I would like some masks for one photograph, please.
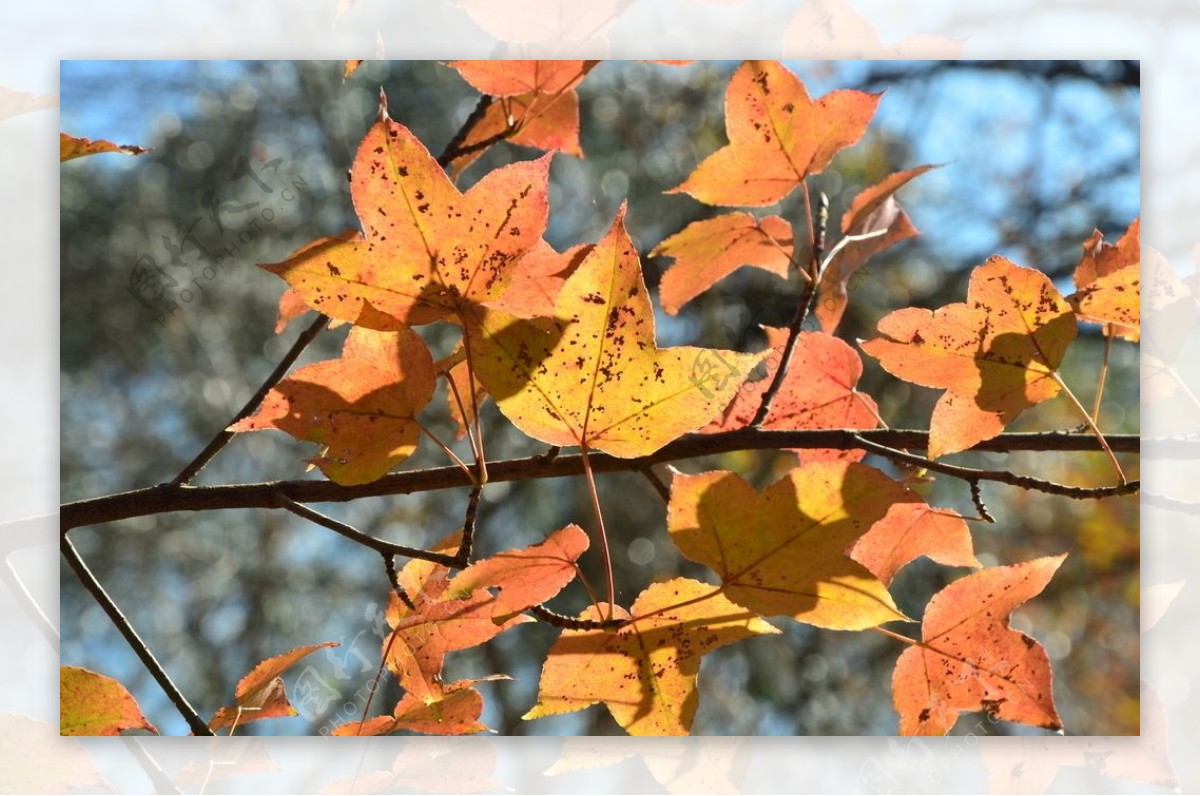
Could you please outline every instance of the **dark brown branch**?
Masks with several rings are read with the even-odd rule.
[[[388,554],[383,554],[386,574],[394,592],[409,610],[416,611],[415,605],[403,587],[399,580],[399,575],[395,563],[395,557]]]
[[[173,682],[125,616],[88,567],[68,537],[64,533],[60,544],[61,552],[83,585],[103,609],[118,630],[188,724],[193,734],[199,736],[213,736],[212,732]]]
[[[61,530],[168,512],[245,508],[284,508],[283,498],[299,503],[346,502],[366,497],[405,494],[472,486],[471,475],[456,466],[390,474],[372,483],[345,487],[329,481],[310,480],[204,487],[167,484],[64,504],[59,511]],[[1046,483],[1010,473],[979,471],[933,462],[894,449],[926,449],[928,432],[903,430],[854,430],[782,431],[748,428],[719,434],[686,436],[645,457],[623,459],[600,453],[589,454],[591,466],[596,473],[635,471],[653,464],[741,450],[816,448],[887,450],[891,459],[903,454],[912,463],[969,480],[978,478],[1023,486]],[[1006,433],[975,446],[974,451],[1100,451],[1095,436],[1049,432],[1045,433]],[[560,455],[547,462],[542,456],[489,463],[489,482],[506,482],[582,475],[584,471],[580,455]],[[1138,435],[1109,435],[1108,442],[1118,452],[1138,452],[1140,440]],[[1136,491],[1136,483],[1119,493]]]
[[[1118,485],[1095,487],[1077,487],[1005,471],[985,470],[946,464],[870,441],[862,440],[865,449],[896,461],[918,466],[967,481],[973,485],[973,498],[977,495],[978,483],[985,480],[1016,486],[1024,489],[1078,499],[1091,499],[1117,496],[1134,493],[1140,490],[1140,481],[1125,482]],[[986,520],[989,516],[980,500],[976,504]]]
[[[269,392],[286,374],[298,358],[324,328],[329,319],[323,315],[319,315],[301,334],[276,367],[242,408],[210,442],[175,478],[172,483],[176,485],[187,484],[231,441],[235,434],[227,429],[256,410]]]
[[[547,623],[563,629],[582,630],[598,630],[615,629],[625,624],[627,620],[614,619],[600,620],[594,620],[580,619],[555,612],[542,605],[536,605],[528,609],[530,613]]]

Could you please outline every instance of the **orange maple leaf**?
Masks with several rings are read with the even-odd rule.
[[[421,337],[408,328],[389,333],[354,327],[346,339],[341,358],[302,367],[271,389],[255,414],[229,426],[230,431],[241,432],[275,428],[300,439],[325,445],[323,453],[312,460],[331,480],[346,485],[372,482],[416,451],[421,429],[415,417],[432,399],[436,378],[431,356]]]
[[[1009,627],[1007,620],[1012,611],[1041,592],[1064,560],[1066,554],[1003,567],[989,568],[957,580],[935,595],[928,603],[922,623],[922,641],[904,650],[897,663],[892,682],[894,704],[900,715],[900,732],[904,735],[943,735],[949,732],[961,711],[985,710],[995,719],[1016,721],[1052,730],[1062,730],[1062,723],[1053,702],[1051,665],[1044,648],[1030,637]]]
[[[730,143],[703,160],[684,182],[667,193],[684,192],[709,205],[764,206],[780,201],[809,176],[823,171],[838,151],[854,144],[862,137],[881,96],[852,90],[834,91],[814,103],[800,80],[777,61],[746,61],[733,74],[726,94],[726,128]]]
[[[932,458],[966,449],[996,436],[1025,409],[1056,396],[1062,387],[1057,371],[1077,331],[1074,312],[1044,273],[1019,266],[1000,256],[994,256],[971,273],[967,303],[950,304],[935,311],[916,308],[901,309],[882,318],[877,326],[881,337],[860,343],[862,348],[892,374],[914,384],[947,389],[934,408],[930,424],[928,455]]]
[[[378,736],[400,731],[444,735],[461,735],[486,732],[489,728],[480,721],[484,705],[483,696],[472,686],[485,680],[509,679],[501,676],[472,680],[462,680],[446,684],[438,697],[419,698],[415,693],[406,693],[398,702],[391,715],[376,716],[361,722],[357,720],[336,727],[330,734],[336,736]]]
[[[533,620],[520,612],[555,596],[576,574],[575,561],[588,547],[587,535],[577,526],[569,525],[551,534],[544,543],[521,550],[511,551],[477,562],[452,578],[446,565],[420,560],[412,560],[399,572],[399,582],[413,603],[413,608],[403,604],[395,594],[391,595],[386,617],[393,630],[392,636],[384,642],[386,664],[406,690],[423,699],[437,700],[443,692],[440,676],[446,653],[482,644],[509,628]],[[434,545],[434,551],[452,554],[458,549],[461,534],[456,533]]]
[[[480,322],[468,325],[475,373],[503,413],[523,432],[549,444],[587,446],[624,458],[646,455],[708,421],[731,399],[741,380],[764,355],[686,347],[659,349],[655,341],[653,312],[642,274],[640,261],[624,228],[623,206],[607,235],[589,253],[561,289],[555,303],[555,318],[529,321],[496,311],[488,311]]]
[[[130,155],[140,155],[152,151],[148,148],[132,145],[119,145],[107,140],[100,139],[94,140],[81,137],[75,137],[64,133],[60,133],[60,162],[95,154],[112,152]]]
[[[696,686],[700,657],[715,649],[753,636],[780,632],[753,613],[730,602],[711,586],[683,577],[650,586],[638,597],[629,613],[618,606],[593,606],[582,612],[581,619],[598,620],[610,610],[615,619],[627,620],[618,630],[564,630],[549,652],[541,673],[537,704],[522,718],[531,719],[575,711],[603,702],[615,720],[631,735],[687,735],[700,700]]]
[[[878,521],[849,548],[847,554],[870,570],[886,587],[897,571],[918,557],[925,556],[946,566],[962,566],[978,568],[983,566],[974,555],[972,539],[966,521],[956,512],[950,509],[930,507],[919,495],[915,501],[892,504],[883,518]]]
[[[281,675],[302,659],[319,649],[338,646],[338,642],[324,642],[297,648],[261,661],[244,677],[238,682],[235,691],[235,704],[218,708],[209,724],[209,728],[214,731],[227,726],[234,727],[250,722],[269,718],[288,717],[299,715],[287,697],[284,681]]]
[[[506,166],[487,174],[466,193],[460,192],[421,142],[407,128],[387,117],[385,99],[381,99],[380,114],[360,144],[350,174],[352,200],[364,232],[349,231],[309,243],[282,262],[260,266],[284,278],[313,309],[360,326],[388,330],[444,319],[461,320],[465,306],[498,298],[507,286],[509,268],[541,239],[548,218],[547,187],[550,156]]]
[[[862,362],[858,353],[844,341],[822,332],[800,332],[789,367],[761,427],[774,430],[837,429],[873,429],[879,425],[878,407],[870,396],[857,390],[856,385],[862,374]],[[767,361],[768,371],[765,378],[743,384],[733,400],[720,416],[702,429],[701,433],[718,433],[747,427],[755,417],[781,359],[788,335],[788,329],[764,327],[772,355]],[[860,450],[826,449],[794,449],[801,462],[828,460],[858,461],[866,454]]]
[[[1140,280],[1141,268],[1140,219],[1135,219],[1116,244],[1105,243],[1098,229],[1083,245],[1084,253],[1074,273],[1074,279],[1077,291],[1066,299],[1083,320],[1112,326],[1117,335],[1136,343],[1140,336]]]
[[[836,629],[859,630],[908,617],[899,611],[886,588],[867,568],[848,557],[845,550],[886,513],[891,504],[916,500],[913,494],[878,470],[855,462],[810,463],[794,469],[760,493],[738,475],[718,470],[693,476],[677,474],[672,483],[667,526],[678,549],[686,558],[711,567],[722,579],[721,592],[734,602],[764,615],[785,615],[813,625]]]
[[[871,257],[919,233],[893,195],[914,178],[938,166],[924,165],[910,170],[895,173],[859,193],[843,216],[841,226],[844,237],[828,255],[828,263],[820,279],[815,311],[823,331],[832,333],[840,321],[848,301],[847,282]]]
[[[80,667],[60,666],[60,736],[116,736],[127,730],[143,729],[157,734],[158,730],[146,719],[132,694],[118,680]]]
[[[742,266],[756,267],[784,278],[788,276],[793,246],[791,225],[781,217],[770,216],[759,219],[748,213],[733,213],[695,222],[662,242],[652,251],[652,256],[672,257],[676,261],[663,275],[660,285],[660,295],[663,307],[669,314],[677,314],[682,306]]]

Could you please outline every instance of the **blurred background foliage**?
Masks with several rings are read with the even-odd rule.
[[[341,62],[62,62],[62,126],[66,132],[155,147],[143,157],[96,156],[64,165],[61,180],[61,495],[69,501],[168,481],[233,415],[292,343],[301,324],[273,333],[282,282],[254,264],[277,261],[313,238],[356,226],[344,173],[385,89],[391,113],[438,153],[475,105],[476,93],[439,62],[369,62],[344,82]],[[963,301],[969,269],[994,252],[1048,272],[1066,292],[1083,241],[1095,227],[1113,241],[1139,212],[1139,67],[1133,62],[793,62],[814,97],[836,88],[887,90],[868,136],[812,182],[832,199],[832,231],[855,194],[894,171],[925,163],[945,164],[899,193],[922,236],[875,258],[855,285],[839,335],[853,343],[891,309]],[[378,616],[389,589],[377,555],[282,511],[165,514],[72,532],[83,554],[190,699],[205,716],[230,699],[237,680],[260,659],[323,639],[343,642],[296,670],[339,696],[298,718],[247,725],[242,733],[307,734],[356,718],[379,657]],[[983,490],[998,524],[971,523],[981,561],[994,566],[1070,550],[1072,554],[1042,597],[1016,614],[1014,623],[1045,643],[1054,664],[1057,703],[1071,734],[1138,733],[1138,498],[1080,503],[993,485]],[[614,61],[597,67],[580,87],[583,159],[558,155],[552,169],[550,242],[558,248],[598,239],[626,198],[630,231],[643,253],[689,222],[719,213],[683,195],[663,195],[724,141],[723,90],[735,63],[703,63],[680,67]],[[784,634],[729,646],[705,658],[696,734],[894,734],[889,677],[900,646],[878,634],[825,632],[780,619]],[[557,631],[531,624],[450,659],[450,676],[510,673],[515,681],[484,684],[487,723],[503,734],[620,732],[602,708],[529,723],[518,719],[534,702],[539,666]],[[763,344],[758,324],[787,325],[799,285],[746,268],[670,317],[658,312],[660,343],[755,349]],[[613,543],[619,597],[627,605],[648,582],[680,574],[711,580],[709,572],[677,557],[665,532],[665,506],[640,475],[601,475],[600,494]],[[66,566],[61,570],[62,660],[113,675],[130,687],[162,732],[184,735],[188,729]],[[479,526],[480,554],[534,543],[568,521],[593,526],[582,478],[487,486]],[[461,525],[464,489],[318,507],[368,532],[408,544],[430,543]],[[199,477],[206,484],[321,477],[304,469],[313,447],[272,432],[240,435]],[[1112,480],[1103,454],[964,454],[955,460],[1087,485]],[[925,428],[938,393],[896,381],[868,360],[861,388],[874,395],[892,428]],[[1100,423],[1113,432],[1137,431],[1137,348],[1116,344]],[[753,451],[679,462],[686,472],[732,468],[762,487],[795,463],[788,454]],[[920,561],[903,570],[892,587],[901,608],[917,616],[931,594],[962,573]],[[1064,367],[1066,382],[1090,405],[1103,347],[1096,328],[1084,328]],[[489,405],[483,415],[490,459],[542,453]],[[1078,420],[1062,398],[1025,413],[1016,429],[1073,428]],[[537,153],[502,143],[469,168],[458,183],[465,188],[493,167]],[[931,502],[975,515],[964,484],[943,478],[924,489]],[[165,302],[148,300],[136,274],[151,264],[174,286]],[[322,334],[300,364],[334,357],[346,327]],[[1005,734],[1025,729],[967,715],[955,731]],[[225,258],[210,278],[193,247],[171,251],[188,231],[200,246]],[[421,329],[437,356],[450,350],[457,330],[439,324]],[[452,435],[442,386],[427,421],[444,438]],[[427,444],[403,469],[445,464],[444,456]],[[649,258],[644,272],[653,293],[666,263]],[[804,216],[797,194],[777,208],[789,220]],[[561,610],[578,611],[586,598],[577,592],[559,599]],[[600,580],[598,555],[591,554],[585,569]],[[1137,457],[1124,457],[1127,474],[1137,477]],[[372,713],[397,695],[390,686]]]

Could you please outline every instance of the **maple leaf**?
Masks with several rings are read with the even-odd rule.
[[[468,327],[475,373],[501,410],[520,430],[548,444],[587,446],[624,458],[646,455],[710,420],[732,397],[740,380],[735,377],[748,373],[764,355],[686,347],[659,349],[655,341],[653,313],[638,257],[625,230],[623,205],[607,235],[591,250],[559,291],[553,319],[527,321],[493,310]]]
[[[133,145],[119,145],[103,139],[92,140],[87,138],[71,136],[60,132],[60,162],[100,153],[112,152],[130,155],[140,155],[152,151],[151,149]]]
[[[392,594],[386,618],[393,629],[392,638],[384,642],[386,664],[406,690],[422,699],[438,699],[442,693],[440,674],[446,653],[482,644],[507,629],[533,619],[519,613],[554,596],[576,575],[575,561],[588,546],[587,536],[578,526],[569,525],[551,534],[545,542],[525,549],[501,553],[471,565],[452,579],[446,566],[414,559],[399,572],[399,582],[414,604],[411,609]],[[458,549],[460,534],[455,534],[439,542],[433,550],[452,554]]]
[[[914,501],[916,496],[878,470],[855,462],[808,463],[792,470],[760,493],[734,472],[713,471],[696,475],[676,474],[672,483],[668,514],[668,531],[683,556],[712,568],[722,578],[722,593],[735,603],[765,615],[785,615],[814,626],[857,631],[887,622],[908,619],[896,606],[886,588],[867,568],[848,557],[845,551],[896,503]]]
[[[931,507],[918,497],[914,501],[892,504],[885,516],[877,522],[849,548],[848,555],[871,571],[886,587],[897,571],[921,555],[947,566],[983,567],[974,555],[972,541],[966,521],[956,512],[950,509]]]
[[[1083,245],[1084,253],[1073,274],[1077,291],[1066,299],[1083,320],[1112,326],[1117,335],[1132,342],[1138,342],[1140,335],[1140,219],[1135,219],[1116,244],[1105,243],[1099,230],[1095,230],[1090,238]]]
[[[313,309],[360,326],[388,331],[438,320],[460,318],[466,305],[498,298],[507,285],[509,267],[540,240],[548,218],[547,187],[550,156],[506,166],[487,174],[465,194],[459,191],[426,148],[405,126],[388,118],[385,99],[381,99],[379,116],[361,142],[350,172],[351,196],[364,233],[352,231],[314,241],[293,253],[286,261],[260,266],[284,278]]]
[[[270,391],[255,414],[228,427],[235,433],[273,428],[287,432],[295,438],[324,444],[324,453],[312,460],[333,481],[345,485],[373,482],[416,450],[421,429],[415,417],[431,401],[437,378],[431,356],[421,337],[408,328],[389,333],[354,327],[348,336],[340,359],[317,363],[299,369]]]
[[[823,331],[832,333],[840,321],[848,301],[847,282],[871,257],[919,233],[894,197],[896,192],[914,178],[939,166],[925,165],[891,175],[879,183],[864,190],[855,197],[842,219],[843,238],[829,255],[828,262],[820,280],[815,311]]]
[[[877,404],[870,396],[857,390],[856,385],[862,374],[862,362],[857,352],[842,340],[821,332],[801,332],[798,336],[790,364],[768,413],[761,426],[773,430],[837,429],[841,428],[872,429],[879,425]],[[764,327],[772,356],[767,360],[768,372],[766,378],[743,384],[728,407],[700,433],[718,433],[747,427],[756,415],[781,359],[789,332],[783,328]],[[794,449],[801,462],[832,460],[858,461],[866,454],[860,450],[822,449]]]
[[[560,253],[541,240],[512,268],[509,286],[503,295],[489,303],[489,307],[500,310],[516,317],[528,319],[554,316],[556,298],[568,277],[573,274],[594,246],[590,244],[579,244]]]
[[[732,213],[695,222],[662,242],[652,251],[651,255],[671,257],[676,261],[663,275],[660,285],[660,296],[664,309],[671,314],[677,314],[682,306],[743,265],[762,269],[784,278],[788,276],[793,248],[792,226],[778,215],[757,219],[749,213]]]
[[[473,564],[453,578],[447,589],[452,593],[469,593],[486,588],[496,588],[499,592],[493,602],[493,619],[503,623],[517,614],[554,596],[577,575],[576,561],[589,547],[588,535],[577,525],[571,524],[553,532],[544,542],[523,549],[498,553]]]
[[[950,304],[935,311],[915,308],[900,309],[882,318],[878,325],[880,337],[861,343],[861,348],[893,375],[916,384],[947,390],[937,403],[931,417],[928,454],[932,458],[966,449],[996,436],[1025,409],[1056,396],[1062,388],[1056,372],[1077,332],[1073,311],[1044,273],[1017,265],[1000,256],[993,256],[971,273],[967,303]]]
[[[854,144],[862,137],[881,96],[852,90],[834,91],[813,103],[801,81],[777,61],[746,61],[733,73],[726,95],[726,128],[730,143],[703,160],[684,182],[667,193],[684,192],[709,205],[764,206],[779,202],[810,175],[822,172],[839,150]]]
[[[115,736],[126,730],[144,729],[157,734],[157,729],[146,719],[132,694],[116,679],[79,667],[60,666],[60,734],[64,736]]]
[[[550,151],[558,151],[581,157],[583,153],[579,143],[579,98],[574,88],[599,61],[492,60],[488,61],[453,61],[449,63],[474,87],[484,94],[497,98],[487,102],[480,118],[474,122],[458,147],[460,153],[447,164],[447,171],[454,177],[483,154],[491,144],[500,140]]]
[[[529,93],[560,94],[574,89],[599,62],[580,60],[456,60],[448,63],[469,83],[483,94],[504,97]]]
[[[922,641],[906,649],[899,658],[892,678],[893,700],[900,717],[901,735],[946,735],[962,711],[986,710],[993,719],[1016,721],[1052,730],[1062,730],[1062,723],[1053,702],[1051,665],[1044,648],[1029,636],[1011,628],[1007,621],[1012,611],[1041,592],[1064,560],[1065,554],[1009,566],[989,568],[956,580],[929,600],[922,623]]]
[[[488,727],[479,721],[484,706],[483,697],[473,686],[484,680],[509,679],[504,677],[489,677],[482,680],[462,680],[445,685],[439,697],[422,699],[412,693],[406,693],[397,704],[392,714],[369,718],[365,722],[353,721],[336,727],[330,734],[336,736],[372,736],[385,735],[402,730],[424,734],[463,735],[489,731]]]
[[[600,620],[602,610],[627,623],[614,630],[564,630],[549,652],[541,673],[537,704],[522,718],[531,719],[575,711],[603,702],[617,723],[632,735],[687,735],[698,705],[697,676],[701,657],[715,649],[753,636],[780,632],[751,612],[732,603],[711,586],[683,577],[653,585],[641,593],[629,612],[617,606],[591,606],[581,614],[581,619]]]
[[[338,642],[324,642],[294,649],[282,654],[263,660],[238,682],[235,691],[235,704],[219,708],[207,726],[214,732],[226,726],[235,727],[248,722],[271,718],[298,716],[298,713],[289,701],[281,675],[305,657],[319,649],[338,646]]]

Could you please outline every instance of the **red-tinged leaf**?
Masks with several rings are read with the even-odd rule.
[[[893,45],[884,45],[871,23],[848,3],[843,0],[806,0],[793,17],[783,34],[783,53],[790,58],[826,60],[853,59],[915,60],[932,59],[953,59],[961,56],[966,40],[956,40],[934,35],[912,35]]]
[[[297,648],[261,661],[235,686],[235,704],[219,708],[209,723],[209,728],[214,732],[225,727],[239,726],[248,722],[271,718],[297,716],[297,712],[288,699],[281,675],[305,657],[320,649],[338,646],[339,642],[323,642]]]
[[[60,671],[60,734],[64,736],[115,736],[127,730],[147,730],[157,734],[157,729],[145,718],[132,694],[115,679],[79,667],[61,666]]]
[[[100,774],[83,743],[72,738],[64,738],[47,723],[24,715],[0,714],[0,786],[3,792],[17,794],[96,792],[100,790],[114,791],[113,787]]]
[[[734,72],[726,96],[726,128],[730,143],[701,162],[685,182],[667,193],[684,192],[709,205],[762,206],[778,203],[809,175],[823,172],[837,152],[859,141],[874,113],[880,96],[852,90],[834,91],[814,103],[800,80],[777,61],[746,61]]]
[[[530,93],[559,94],[573,89],[600,61],[566,60],[456,60],[449,63],[464,79],[483,94],[501,97],[506,97]]]
[[[305,302],[303,296],[296,290],[289,288],[280,296],[277,319],[274,329],[276,334],[280,334],[293,319],[312,309]]]
[[[448,588],[450,593],[469,594],[481,589],[496,588],[499,592],[493,603],[493,618],[498,622],[505,622],[517,614],[552,598],[575,577],[578,571],[576,562],[589,545],[588,536],[579,526],[572,524],[553,532],[544,542],[524,549],[502,552],[471,565],[452,580]]]
[[[51,108],[59,105],[58,97],[53,95],[38,95],[28,92],[20,92],[0,85],[0,119],[11,117],[38,110]]]
[[[622,207],[606,237],[594,247],[564,285],[557,298],[554,319],[526,321],[498,311],[489,311],[479,323],[469,324],[476,374],[500,409],[521,431],[549,444],[587,446],[624,458],[646,455],[710,420],[732,397],[740,380],[734,377],[749,372],[764,355],[686,347],[659,349],[655,341],[653,313],[638,257],[624,228]]]
[[[613,718],[631,735],[688,735],[699,701],[696,683],[701,656],[720,647],[757,635],[779,632],[753,613],[733,604],[712,587],[684,577],[650,586],[637,598],[630,613],[619,607],[612,608],[615,618],[629,621],[616,630],[564,630],[551,649],[542,670],[537,704],[523,718],[530,719],[576,711],[603,701]],[[595,605],[584,611],[580,618],[594,620],[603,618]]]
[[[1111,326],[1117,335],[1136,343],[1140,337],[1140,282],[1141,268],[1140,219],[1135,219],[1116,244],[1104,243],[1102,234],[1097,229],[1083,245],[1084,253],[1075,271],[1074,278],[1077,292],[1066,298],[1082,320]]]
[[[503,631],[532,619],[521,614],[501,623],[493,620],[495,598],[487,589],[481,589],[464,594],[448,588],[451,579],[447,566],[413,559],[399,572],[399,581],[415,608],[404,605],[394,593],[390,595],[386,618],[394,632],[383,643],[385,663],[406,691],[423,700],[438,700],[443,692],[441,673],[446,653],[469,648],[490,640]],[[436,544],[432,550],[452,555],[457,551],[462,534],[456,533]]]
[[[408,328],[389,333],[354,327],[347,338],[341,358],[313,364],[297,370],[268,393],[257,413],[230,426],[230,431],[241,432],[274,428],[300,439],[325,445],[324,453],[312,460],[331,480],[344,485],[370,483],[415,452],[421,431],[415,416],[430,402],[437,380],[432,359],[421,337]]]
[[[464,680],[445,685],[440,698],[425,700],[411,693],[405,694],[395,707],[393,715],[372,717],[365,722],[353,721],[335,728],[331,734],[337,736],[370,736],[385,735],[400,731],[441,735],[464,735],[490,731],[488,727],[479,721],[484,706],[483,697],[473,686],[481,680]],[[484,678],[489,680],[506,678]]]
[[[928,454],[932,458],[964,450],[996,436],[1023,411],[1060,393],[1057,370],[1076,333],[1075,315],[1046,275],[995,255],[971,273],[967,302],[948,305],[933,311],[913,307],[892,312],[878,323],[880,337],[861,343],[861,347],[893,375],[916,384],[947,390],[936,405],[931,419]]]
[[[584,157],[579,141],[579,103],[577,94],[573,90],[560,94],[528,93],[489,103],[479,121],[472,126],[459,147],[460,153],[447,163],[446,169],[451,177],[455,177],[486,152],[492,144],[504,140],[513,144]]]
[[[86,138],[71,136],[60,132],[60,162],[95,154],[110,152],[132,155],[140,155],[151,151],[151,149],[133,145],[119,145],[103,139],[94,140]]]
[[[832,333],[840,321],[848,302],[847,282],[871,257],[902,241],[917,235],[918,231],[894,197],[896,192],[914,178],[939,166],[925,165],[907,171],[895,173],[857,195],[842,219],[843,242],[839,241],[836,251],[832,252],[819,286],[815,313],[824,332]]]
[[[983,567],[974,554],[972,541],[966,521],[956,512],[950,509],[931,507],[918,497],[915,501],[896,504],[848,549],[848,555],[871,571],[884,585],[888,585],[897,571],[920,556],[925,556],[945,566]]]
[[[664,241],[653,250],[652,256],[672,257],[676,261],[663,275],[660,287],[660,296],[664,309],[671,314],[677,314],[682,306],[742,266],[758,267],[785,279],[788,275],[793,247],[792,226],[779,216],[768,216],[760,220],[748,213],[732,213],[695,222]]]
[[[555,309],[555,302],[566,280],[571,276],[594,247],[590,244],[579,244],[561,253],[557,252],[545,242],[540,242],[513,267],[509,287],[501,297],[490,302],[488,306],[519,318],[527,319],[553,317]]]
[[[957,580],[935,595],[928,603],[922,623],[922,642],[906,649],[897,662],[893,678],[893,700],[900,717],[901,735],[946,735],[963,711],[986,710],[993,719],[1015,721],[1057,731],[1063,726],[1054,704],[1051,667],[1045,650],[1038,642],[1007,624],[1012,611],[1042,592],[1065,558],[1065,554],[1010,566],[989,568]]]
[[[509,268],[542,238],[548,217],[547,188],[549,157],[510,165],[487,174],[463,195],[420,141],[405,127],[386,116],[386,104],[381,102],[380,115],[362,140],[351,169],[351,196],[364,233],[347,232],[310,243],[281,263],[263,265],[300,292],[309,306],[334,318],[370,328],[391,330],[441,319],[460,320],[466,306],[500,297],[507,285]]]
[[[878,411],[875,401],[868,395],[857,390],[856,385],[862,373],[862,362],[858,353],[842,340],[820,332],[800,332],[790,365],[761,427],[773,430],[810,430],[844,428],[873,429],[879,425]],[[788,334],[786,329],[764,327],[772,355],[767,359],[768,371],[766,377],[757,381],[744,383],[729,406],[701,432],[718,433],[747,427],[756,415],[781,359]],[[801,462],[844,460],[857,462],[866,454],[860,450],[822,449],[794,449]]]
[[[809,463],[791,471],[760,494],[737,474],[717,471],[696,475],[676,474],[672,483],[667,526],[678,549],[687,558],[710,567],[722,578],[722,591],[731,601],[764,615],[785,615],[816,626],[856,631],[907,618],[899,611],[884,585],[865,567],[849,558],[845,551],[896,503],[916,500],[913,494],[878,470],[855,462]]]
[[[462,439],[467,435],[470,425],[475,422],[475,408],[482,408],[483,403],[487,398],[487,394],[477,379],[471,381],[464,348],[460,341],[449,355],[435,363],[435,368],[447,381],[447,399],[450,415],[456,426],[456,439]],[[470,391],[474,388],[474,401]]]

